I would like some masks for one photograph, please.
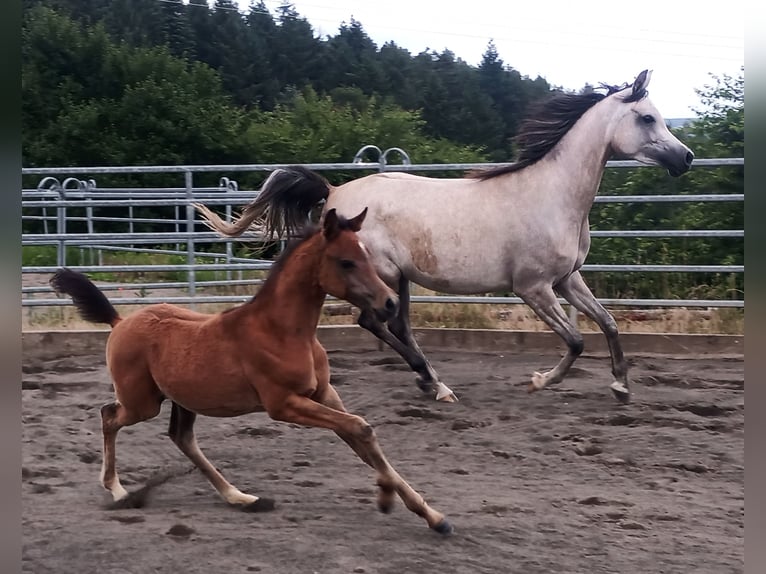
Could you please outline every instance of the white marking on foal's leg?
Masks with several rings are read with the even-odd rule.
[[[116,473],[112,479],[108,483],[105,481],[106,467],[105,463],[103,461],[100,474],[100,481],[106,490],[108,490],[112,496],[115,502],[123,499],[129,495],[128,491],[122,486]]]
[[[113,501],[118,501],[123,499],[127,497],[129,493],[117,480],[115,485],[114,483],[109,489],[113,497]]]
[[[234,486],[231,486],[220,493],[221,495],[227,503],[235,505],[248,505],[257,501],[259,497],[243,493]]]
[[[449,402],[459,402],[456,396],[445,384],[440,381],[436,381],[435,385],[436,387],[436,400],[440,401]]]

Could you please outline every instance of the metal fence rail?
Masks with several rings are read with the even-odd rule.
[[[198,293],[196,289],[229,286],[258,286],[262,277],[244,277],[245,272],[264,271],[271,267],[271,259],[235,256],[233,246],[248,239],[261,240],[255,233],[235,240],[221,237],[207,230],[195,216],[194,201],[221,208],[229,219],[234,209],[251,201],[258,190],[239,190],[236,180],[221,176],[218,186],[194,186],[194,175],[216,173],[268,172],[288,164],[255,164],[247,165],[72,167],[24,168],[21,175],[42,177],[35,188],[22,190],[22,224],[37,225],[39,233],[22,233],[22,247],[56,246],[56,265],[30,265],[22,267],[22,274],[51,274],[64,265],[88,273],[135,273],[172,272],[184,274],[184,279],[105,284],[103,289],[138,291],[171,289],[187,291],[185,296],[154,296],[119,297],[119,304],[145,304],[164,302],[185,304],[242,302],[247,296]],[[494,167],[504,164],[412,164],[404,151],[394,147],[383,151],[374,146],[364,146],[351,163],[303,164],[307,168],[318,171],[372,171],[448,172]],[[583,272],[744,273],[744,265],[724,265],[711,262],[707,265],[583,265]],[[591,237],[639,238],[744,237],[744,230],[647,230],[592,230]],[[744,193],[727,194],[597,196],[594,203],[744,202]],[[604,305],[638,307],[744,307],[744,299],[599,299]],[[98,187],[94,176],[143,175],[147,174],[175,174],[183,176],[183,187]],[[184,263],[104,265],[104,255],[115,251],[175,256]],[[411,300],[420,302],[498,304],[523,303],[518,297],[437,295],[414,295]],[[49,286],[22,287],[22,307],[42,307],[70,305],[69,299],[55,299]],[[744,158],[695,159],[695,167],[744,166]],[[166,218],[137,214],[143,208],[161,208],[169,212]],[[636,161],[609,161],[607,168],[634,168],[643,166]],[[89,260],[89,264],[68,265],[72,248],[79,252],[81,261]],[[198,280],[198,272],[216,272],[214,279]],[[200,248],[224,244],[224,251],[208,252]],[[388,157],[391,152],[398,154],[401,164],[389,164]],[[123,231],[103,231],[103,224],[122,227]],[[376,154],[377,162],[363,161],[363,157]],[[110,213],[95,213],[94,208],[109,209]]]

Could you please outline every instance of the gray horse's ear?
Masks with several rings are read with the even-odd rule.
[[[336,209],[332,208],[325,214],[323,226],[323,233],[326,239],[331,240],[335,238],[340,233],[339,220],[337,214]]]
[[[652,71],[650,70],[643,70],[636,78],[633,85],[632,89],[632,93],[635,99],[640,99],[643,95],[649,83],[651,77]]]
[[[362,224],[366,217],[368,209],[369,208],[365,207],[362,212],[355,217],[349,220],[348,221],[349,226],[354,232],[358,232],[361,228]]]

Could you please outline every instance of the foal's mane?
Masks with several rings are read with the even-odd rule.
[[[246,304],[254,302],[259,294],[263,294],[274,289],[278,278],[284,269],[286,263],[301,246],[320,233],[322,233],[322,229],[321,225],[314,223],[305,224],[296,234],[291,235],[284,249],[279,255],[270,268],[266,279],[258,291]],[[351,229],[348,219],[338,214],[338,228],[341,230],[347,230]],[[224,314],[237,308],[238,307],[234,307],[223,311]]]
[[[601,84],[601,89],[607,89],[606,93],[593,92],[582,94],[555,92],[548,97],[532,105],[528,115],[522,122],[514,139],[519,148],[518,157],[515,163],[490,169],[473,171],[467,177],[485,180],[509,173],[515,172],[535,163],[551,151],[587,110],[610,95],[626,88],[628,84],[620,86]],[[625,102],[639,100],[647,94],[643,92],[636,94],[632,94],[625,98]]]

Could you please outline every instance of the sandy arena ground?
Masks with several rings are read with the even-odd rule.
[[[420,394],[406,365],[391,351],[331,351],[332,379],[350,411],[362,415],[374,426],[386,455],[405,479],[454,524],[455,534],[443,538],[399,502],[389,516],[376,511],[374,475],[334,433],[271,421],[264,413],[229,419],[198,418],[195,428],[200,446],[213,463],[241,490],[277,499],[275,512],[249,514],[227,506],[166,436],[169,403],[156,419],[120,431],[117,444],[117,466],[129,491],[160,479],[141,509],[108,510],[98,478],[101,456],[99,408],[113,397],[102,355],[66,356],[43,360],[26,357],[22,385],[23,449],[23,571],[38,574],[179,573],[258,572],[284,574],[411,573],[665,573],[726,574],[744,571],[744,360],[731,358],[631,357],[634,403],[620,407],[611,396],[608,360],[591,356],[579,359],[567,381],[537,394],[526,394],[531,372],[554,365],[558,354],[505,354],[424,349],[461,403],[438,404]]]

